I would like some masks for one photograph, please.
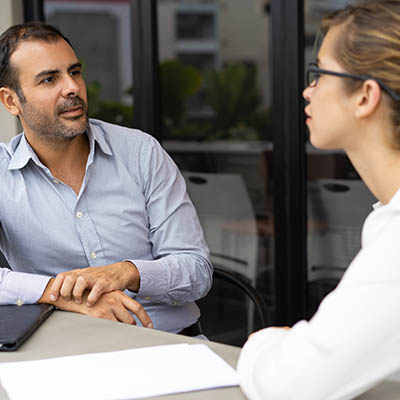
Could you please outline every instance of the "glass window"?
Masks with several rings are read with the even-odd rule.
[[[71,41],[84,67],[84,72],[88,93],[90,117],[127,126],[133,126],[132,83],[132,73],[130,7],[128,0],[108,1],[76,1],[44,0],[44,9],[46,21],[59,27],[62,31]]]
[[[306,148],[308,167],[308,299],[309,306],[308,315],[312,315],[325,295],[335,288],[347,268],[361,247],[361,232],[363,223],[368,214],[372,211],[372,205],[376,200],[364,183],[359,177],[345,153],[341,150],[320,150],[308,143]],[[315,39],[318,34],[320,21],[323,16],[344,6],[350,1],[342,0],[305,0],[305,17],[306,39],[305,57],[306,65],[316,59],[318,50],[314,45]]]
[[[164,146],[180,168],[187,182],[188,190],[198,212],[212,255],[214,265],[227,269],[241,276],[261,293],[271,312],[275,312],[274,271],[274,235],[272,165],[272,109],[271,21],[268,7],[260,0],[158,0],[159,62]],[[71,40],[84,66],[90,105],[90,116],[128,126],[133,126],[131,30],[129,0],[44,0],[46,20],[59,26]],[[243,344],[250,330],[261,327],[254,308],[235,288],[216,279],[212,293],[199,303],[203,313],[203,324],[212,339],[238,345]]]
[[[160,70],[163,120],[163,144],[185,176],[189,193],[199,215],[215,266],[230,270],[241,276],[260,291],[271,312],[275,308],[273,248],[274,244],[272,165],[272,135],[271,118],[272,103],[270,41],[271,22],[267,7],[259,0],[158,0]],[[244,344],[249,330],[257,328],[258,320],[253,315],[254,308],[229,284],[215,279],[213,291],[201,302],[203,324],[210,339],[238,345]]]
[[[191,12],[178,11],[176,15],[176,25],[177,33],[176,37],[178,40],[189,39],[207,39],[215,37],[215,17],[214,13],[201,12],[201,8],[199,13],[195,11]]]

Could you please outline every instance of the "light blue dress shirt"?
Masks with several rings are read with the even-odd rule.
[[[186,192],[186,185],[175,164],[154,138],[140,131],[122,127],[91,119],[88,133],[90,148],[84,180],[78,196],[71,188],[55,178],[47,167],[42,164],[22,133],[14,138],[9,144],[0,144],[0,247],[12,269],[0,268],[0,304],[35,303],[41,296],[50,278],[63,271],[79,268],[101,266],[124,260],[131,260],[138,268],[141,280],[139,293],[125,292],[144,305],[156,329],[176,332],[196,321],[201,313],[194,301],[206,295],[212,284],[212,266],[209,260],[209,252],[194,208]]]

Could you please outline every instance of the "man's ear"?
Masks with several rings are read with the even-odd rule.
[[[17,94],[16,95],[15,91],[7,87],[1,87],[0,90],[0,101],[1,101],[8,112],[15,116],[19,116],[20,112],[20,105]]]
[[[370,116],[378,107],[380,103],[382,97],[382,93],[381,89],[379,85],[374,79],[369,79],[364,81],[362,87],[356,96],[356,104],[355,117],[361,119]]]

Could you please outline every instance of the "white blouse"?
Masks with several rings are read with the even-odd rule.
[[[269,399],[324,400],[351,399],[374,386],[386,377],[400,370],[400,189],[387,205],[376,204],[364,224],[362,235],[362,248],[349,267],[338,286],[322,302],[317,312],[309,322],[301,321],[295,324],[290,331],[277,328],[267,328],[256,333],[247,341],[242,350],[238,365],[238,370],[242,389],[250,400]]]

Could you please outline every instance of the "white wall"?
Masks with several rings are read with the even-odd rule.
[[[0,25],[0,33],[4,32],[8,27],[14,24],[23,22],[23,11],[22,0],[1,0]],[[17,118],[13,117],[6,111],[2,105],[0,107],[0,142],[6,142],[10,140],[14,135],[18,133],[18,123]]]

